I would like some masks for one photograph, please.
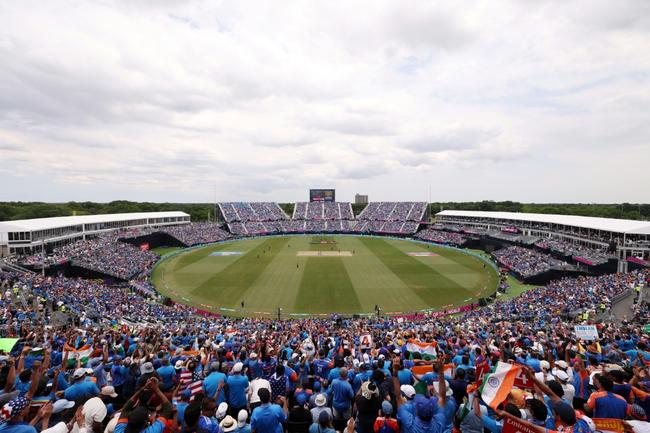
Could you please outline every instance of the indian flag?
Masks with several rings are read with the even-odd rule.
[[[409,339],[407,343],[406,348],[407,352],[409,352],[409,357],[412,358],[414,354],[418,353],[422,359],[428,360],[435,359],[437,354],[436,349],[437,342],[426,343],[413,339]]]
[[[82,366],[87,363],[92,353],[92,346],[88,345],[83,346],[79,349],[75,349],[67,344],[64,347],[64,352],[69,352],[68,357],[68,368],[73,368],[76,364],[79,358]]]
[[[519,366],[503,362],[498,362],[493,372],[484,377],[482,385],[480,389],[481,397],[488,406],[494,409],[506,399],[514,384],[515,379],[519,371]]]
[[[433,373],[433,365],[421,365],[419,366],[414,366],[410,369],[414,376],[414,387],[417,394],[426,395],[428,386],[427,382],[421,379],[422,376],[429,373]],[[454,366],[453,364],[445,364],[444,369],[444,374],[446,378],[448,376],[453,378]],[[434,382],[438,380],[435,378]]]

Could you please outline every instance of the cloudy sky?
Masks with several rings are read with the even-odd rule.
[[[217,200],[306,201],[308,187],[335,187],[339,201],[352,200],[355,192],[370,194],[370,200],[428,200],[462,200],[507,199],[531,202],[650,202],[650,2],[646,0],[524,1],[281,1],[183,1],[179,0],[99,1],[18,1],[0,2],[0,200],[128,200],[202,202]]]

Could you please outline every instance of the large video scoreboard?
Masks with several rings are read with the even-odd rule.
[[[310,202],[324,202],[335,201],[335,189],[310,189]]]

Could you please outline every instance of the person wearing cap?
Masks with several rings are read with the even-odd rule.
[[[248,402],[247,399],[247,393],[249,386],[249,382],[246,376],[242,375],[243,364],[240,362],[236,362],[232,368],[231,375],[227,377],[226,381],[227,389],[227,400],[229,407],[229,414],[236,417],[240,410],[246,408]]]
[[[409,384],[402,384],[401,386],[398,378],[400,366],[404,362],[395,356],[392,363],[393,371],[393,383],[395,396],[396,395],[400,397],[396,398],[397,406],[397,420],[400,425],[415,414],[414,398],[416,394],[415,388]]]
[[[142,364],[140,370],[141,374],[138,380],[137,385],[139,388],[144,386],[151,377],[154,377],[160,381],[162,380],[159,374],[155,370],[152,362],[149,361]],[[158,382],[163,386],[162,382]]]
[[[317,423],[321,412],[328,412],[329,416],[333,418],[332,410],[327,405],[328,400],[325,394],[320,393],[315,396],[314,402],[315,406],[310,410],[312,417],[312,422]]]
[[[373,428],[374,433],[399,433],[399,427],[398,423],[396,419],[391,417],[393,412],[393,408],[390,402],[384,400],[381,404],[381,410],[379,411],[379,415],[376,419],[374,423]]]
[[[445,410],[439,410],[439,408],[445,408],[448,400],[447,385],[444,376],[444,357],[439,357],[435,364],[434,368],[438,375],[438,379],[437,398],[427,398],[421,395],[416,395],[413,397],[414,411],[402,408],[404,402],[399,398],[397,402],[398,408],[398,414],[397,418],[400,425],[400,430],[407,433],[419,433],[432,430],[437,425],[447,426],[453,414]],[[393,382],[396,392],[399,390],[403,395],[402,387],[411,392],[408,387],[413,388],[408,385],[399,386],[399,382],[395,376]],[[396,358],[393,362],[394,371],[399,368],[399,362]],[[415,394],[414,388],[412,393]]]
[[[251,379],[262,377],[263,373],[261,364],[258,359],[258,354],[255,352],[251,352],[246,362]]]
[[[559,370],[566,372],[569,378],[569,382],[573,382],[573,370],[565,360],[557,360],[559,361],[555,361],[552,365],[552,373],[554,374]]]
[[[122,399],[123,395],[123,385],[129,373],[129,369],[123,365],[122,358],[119,354],[113,357],[112,367],[110,371],[111,377],[111,382],[115,389],[118,395],[118,399]]]
[[[398,421],[401,425],[403,418],[415,415],[415,404],[414,399],[416,395],[416,392],[414,387],[410,385],[402,385],[400,388],[400,397],[397,401],[398,410],[397,415]]]
[[[251,433],[251,428],[249,423],[247,423],[248,416],[248,412],[245,410],[241,410],[238,415],[237,420],[237,433]]]
[[[117,397],[113,386],[107,386],[102,388],[99,396],[88,399],[82,406],[82,414],[84,418],[84,425],[95,432],[102,430],[102,424],[108,413],[106,402]],[[76,433],[81,427],[76,423],[71,433]]]
[[[84,402],[88,399],[99,395],[100,391],[96,384],[90,380],[86,380],[87,369],[83,368],[77,368],[73,373],[73,384],[68,387],[64,392],[64,398],[70,401],[80,402]]]
[[[177,419],[178,426],[183,425],[184,419],[184,413],[190,402],[191,396],[191,390],[186,388],[186,389],[182,391],[179,395],[178,400],[174,399],[173,402],[175,409],[176,407]]]
[[[223,402],[218,405],[215,415],[215,418],[219,421],[223,419],[228,413],[228,404],[225,402]]]
[[[381,408],[382,397],[381,398],[378,386],[372,381],[367,381],[362,384],[360,391],[355,398],[356,409],[357,411],[356,423],[357,433],[372,433],[374,422]]]
[[[251,433],[283,433],[283,427],[286,422],[287,406],[287,399],[282,397],[278,397],[283,406],[277,404],[271,403],[271,393],[267,388],[262,388],[257,392],[261,402],[261,405],[254,409],[251,416]]]
[[[218,404],[225,401],[226,399],[224,387],[226,382],[226,375],[219,371],[220,365],[218,361],[213,361],[210,365],[209,374],[203,379],[203,389],[208,397],[215,398]]]
[[[540,371],[535,373],[536,378],[540,381],[542,382],[546,382],[554,379],[553,375],[551,374],[551,370],[550,363],[546,360],[540,360],[539,365]]]
[[[572,402],[575,395],[575,389],[573,385],[569,383],[569,376],[564,370],[556,369],[554,375],[554,376],[561,385],[563,390],[564,398],[567,402]]]
[[[75,407],[75,401],[69,401],[65,399],[59,399],[54,402],[52,406],[52,416],[51,420],[56,422],[66,420],[68,420],[68,415],[71,409]]]
[[[309,398],[309,404],[310,408],[312,408],[316,406],[315,401],[317,395],[321,393],[322,387],[320,382],[318,381],[314,381],[312,386],[312,390],[313,392]]]
[[[307,407],[307,396],[304,394],[300,394],[295,398],[295,403],[289,410],[287,418],[287,429],[289,433],[306,432],[309,427],[312,423],[312,417],[311,413]]]
[[[0,414],[0,432],[5,433],[37,433],[37,430],[30,424],[26,422],[30,409],[30,399],[25,397],[20,396],[13,399],[4,405]],[[42,415],[46,415],[48,419],[44,420],[45,429],[49,423],[49,416],[51,415],[52,405],[48,404],[39,409],[39,415],[43,411]],[[47,405],[48,409],[44,409]]]
[[[237,427],[237,422],[234,418],[229,415],[228,415],[219,423],[219,427],[220,427],[222,432],[227,433],[237,430],[238,426]]]

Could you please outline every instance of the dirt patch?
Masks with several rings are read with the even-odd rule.
[[[297,254],[298,257],[350,257],[353,255],[351,251],[298,251]]]

